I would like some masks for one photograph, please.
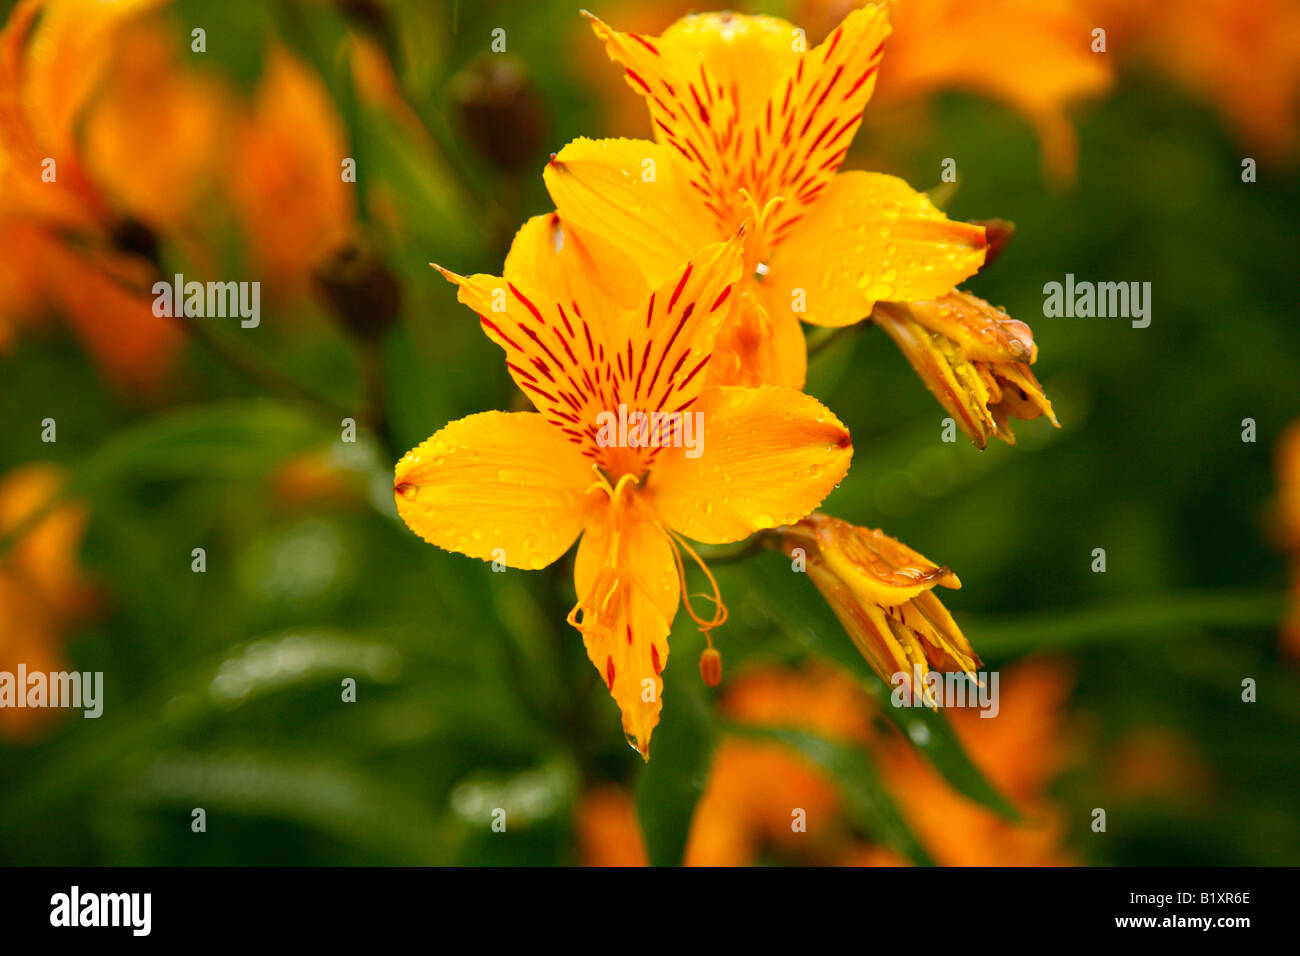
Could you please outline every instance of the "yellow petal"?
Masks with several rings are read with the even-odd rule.
[[[989,437],[997,433],[997,426],[988,407],[999,399],[996,382],[991,375],[982,375],[977,367],[963,358],[957,346],[940,335],[933,334],[912,318],[909,305],[902,303],[889,303],[878,308],[873,317],[874,322],[892,338],[928,389],[980,449],[984,448]]]
[[[608,241],[632,259],[655,285],[704,245],[728,235],[709,216],[703,204],[705,198],[680,169],[668,147],[650,141],[625,139],[592,140],[583,138],[567,144],[545,168],[544,181],[563,221]]]
[[[586,518],[585,490],[592,480],[591,468],[578,450],[536,413],[485,412],[452,422],[404,456],[396,465],[394,496],[399,515],[416,534],[433,545],[487,561],[501,561],[511,568],[536,569],[550,564],[571,547]]]
[[[763,202],[778,195],[786,199],[768,226],[772,241],[779,243],[792,231],[833,180],[860,123],[862,113],[874,88],[885,41],[890,31],[885,8],[871,5],[852,11],[821,45],[804,55],[773,88],[760,121],[756,116],[753,137],[752,173],[745,185]]]
[[[928,198],[894,176],[858,171],[839,174],[770,257],[768,273],[759,284],[769,313],[790,312],[800,304],[796,290],[803,290],[805,312],[796,314],[804,321],[829,327],[852,324],[866,317],[877,301],[908,301],[933,298],[950,291],[956,284],[978,270],[984,259],[985,240],[983,228],[948,219]]]
[[[971,294],[956,292],[932,302],[882,303],[873,314],[873,321],[891,336],[928,388],[980,449],[994,436],[1014,445],[1015,438],[1008,420],[1013,417],[1027,421],[1044,415],[1059,428],[1050,403],[1028,364],[1038,355],[1029,327]]]
[[[960,581],[949,569],[938,565],[896,539],[878,530],[858,526],[824,514],[814,513],[804,520],[788,537],[794,541],[802,529],[812,530],[818,550],[828,569],[853,586],[866,601],[886,607],[898,605],[937,585],[959,589]]]
[[[752,386],[770,384],[802,389],[805,381],[807,364],[807,347],[801,324],[793,314],[787,311],[774,316],[769,314],[749,283],[744,283],[745,290],[740,296],[736,311],[720,332],[713,360],[709,367],[710,384]]]
[[[650,517],[637,497],[624,486],[607,505],[594,513],[580,543],[575,564],[575,586],[579,602],[572,620],[582,633],[588,655],[621,711],[623,730],[630,744],[648,759],[650,738],[659,719],[663,681],[660,675],[668,659],[668,636],[679,599],[679,582],[669,539]]]
[[[683,173],[698,193],[703,204],[715,218],[717,228],[730,233],[743,217],[736,166],[743,138],[733,94],[714,76],[698,51],[675,42],[662,44],[638,35],[618,33],[599,20],[591,16],[594,32],[605,41],[610,58],[624,66],[627,84],[644,97],[652,119],[655,138],[681,160]],[[751,69],[761,73],[759,66],[751,63]]]
[[[593,330],[582,315],[570,313],[550,297],[502,278],[486,275],[464,277],[442,270],[444,276],[459,287],[459,300],[477,312],[485,332],[505,350],[511,376],[551,424],[616,479],[626,473],[639,474],[648,462],[649,450],[609,443],[605,415],[618,419],[633,411],[676,413],[691,403],[702,386],[718,329],[726,315],[730,294],[740,275],[742,235],[707,246],[693,259],[682,264],[633,312],[619,315],[616,326]]]
[[[767,385],[755,388],[717,386],[704,389],[692,410],[702,413],[702,441],[698,457],[687,457],[688,448],[663,449],[647,481],[653,509],[665,524],[690,537],[709,544],[737,541],[756,531],[795,522],[814,509],[838,483],[847,471],[853,450],[847,429],[826,407],[808,395],[786,387]]]
[[[620,314],[637,310],[651,290],[638,268],[629,257],[598,236],[583,232],[562,221],[557,212],[532,217],[518,230],[505,261],[504,277],[522,287],[535,289],[557,302],[572,306],[571,313],[585,319],[595,334],[617,326]]]
[[[776,82],[797,64],[801,54],[796,48],[797,32],[793,24],[779,18],[763,15],[746,15],[725,11],[689,15],[675,22],[659,37],[651,41],[659,50],[677,54],[683,63],[689,63],[692,56],[703,62],[708,72],[735,105],[737,114],[742,123],[748,123],[761,115],[768,96]]]

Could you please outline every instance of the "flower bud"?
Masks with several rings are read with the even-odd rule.
[[[720,653],[714,648],[710,647],[703,652],[700,659],[700,672],[703,682],[710,687],[717,687],[721,681],[722,673],[722,661]]]
[[[458,74],[453,83],[452,95],[457,104],[460,124],[474,149],[504,171],[517,172],[526,169],[537,160],[544,138],[546,125],[543,107],[521,62],[501,54],[485,54]]]

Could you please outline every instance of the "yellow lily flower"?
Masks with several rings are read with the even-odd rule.
[[[873,321],[892,337],[928,388],[981,450],[991,436],[1015,444],[1010,417],[1029,420],[1045,415],[1055,427],[1060,427],[1050,403],[1029,366],[1038,358],[1029,327],[981,299],[964,291],[956,291],[931,302],[881,303],[873,314]]]
[[[852,12],[819,47],[805,52],[800,31],[778,18],[720,13],[684,17],[657,38],[617,32],[592,16],[593,29],[648,104],[658,141],[578,139],[560,151],[543,174],[563,221],[614,244],[635,261],[651,283],[657,285],[705,242],[726,238],[747,218],[755,224],[745,243],[743,276],[718,341],[719,355],[709,373],[720,384],[777,384],[802,387],[807,354],[799,322],[841,327],[864,319],[877,301],[920,300],[943,295],[981,266],[986,240],[981,226],[948,220],[926,197],[895,177],[862,171],[838,172],[874,86],[889,26],[883,8],[874,5]]]
[[[705,386],[705,371],[740,276],[744,229],[727,242],[709,245],[629,310],[617,300],[625,293],[609,274],[589,271],[597,253],[550,214],[529,220],[515,242],[503,276],[442,274],[458,286],[460,300],[479,314],[482,328],[506,353],[508,370],[538,411],[476,414],[450,424],[406,455],[395,467],[395,502],[410,529],[434,545],[513,568],[538,569],[554,563],[581,534],[574,572],[577,601],[567,620],[581,632],[590,658],[622,712],[623,729],[630,743],[645,757],[658,719],[670,628],[686,583],[682,553],[704,566],[686,538],[707,543],[733,543],[761,530],[796,521],[815,507],[845,475],[853,450],[843,423],[816,400],[790,388]],[[706,620],[682,602],[705,634],[726,618],[712,575],[714,614]],[[680,442],[693,428],[697,446]]]
[[[866,660],[886,683],[896,674],[925,676],[930,670],[961,671],[973,676],[981,661],[946,609],[932,591],[936,585],[957,589],[961,582],[948,568],[940,566],[880,531],[860,527],[824,514],[814,513],[781,532],[781,549],[790,557],[803,559],[807,573]]]

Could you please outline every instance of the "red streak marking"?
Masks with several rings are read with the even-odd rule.
[[[570,337],[573,337],[574,333],[562,304],[556,302],[557,309],[567,332]]]
[[[709,111],[701,100],[693,84],[689,84],[689,88],[701,117],[705,124],[710,123],[710,118]]]
[[[532,314],[536,318],[538,322],[544,325],[546,324],[540,312],[534,304],[519,292],[519,291],[512,283],[508,283],[508,286],[511,291],[519,300]]]
[[[667,312],[671,313],[682,291],[693,268],[693,263],[688,263],[685,268],[677,286],[670,300]]]
[[[878,67],[878,64],[874,64],[867,69],[857,81],[848,91],[841,100],[847,100],[856,93],[861,86],[868,80]]]
[[[540,388],[525,381],[521,386],[543,397],[552,402],[556,401],[555,396],[554,396]]]
[[[629,33],[628,36],[645,47],[656,56],[660,55],[659,50],[651,43],[639,34],[633,33]]]
[[[708,363],[711,356],[706,355],[691,371],[677,388],[683,391],[690,382]]]
[[[823,62],[827,62],[834,51],[841,37],[843,30],[842,26],[837,28],[833,36],[830,44],[826,51]]]
[[[653,96],[653,93],[649,85],[634,71],[627,68],[626,73],[630,78],[644,89],[646,93]]]
[[[520,352],[524,351],[519,345],[512,340],[493,323],[484,316],[480,315],[480,320],[481,324],[487,327],[509,345],[513,349]]]

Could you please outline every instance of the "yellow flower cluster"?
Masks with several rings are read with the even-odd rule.
[[[955,287],[985,264],[989,238],[983,225],[950,220],[924,195],[894,176],[840,168],[875,86],[890,32],[887,7],[873,3],[850,13],[821,44],[808,49],[803,31],[775,17],[714,13],[686,16],[659,36],[624,33],[588,15],[595,33],[648,108],[657,139],[578,139],[556,153],[543,175],[556,211],[532,218],[518,231],[500,276],[444,274],[506,357],[507,369],[535,411],[481,413],[449,424],[401,459],[395,471],[395,500],[401,518],[429,543],[504,566],[536,570],[558,560],[578,538],[572,623],[621,712],[625,736],[645,757],[659,717],[670,629],[680,603],[706,634],[727,616],[715,583],[705,613],[692,607],[686,592],[686,564],[705,565],[689,541],[723,545],[766,532],[785,550],[803,548],[813,580],[881,676],[933,667],[973,671],[978,659],[931,589],[958,586],[956,576],[881,533],[813,513],[848,470],[853,448],[848,431],[829,409],[803,391],[807,354],[801,323],[837,327],[872,319],[891,334],[928,385],[981,447],[990,435],[1013,440],[1007,420],[1052,413],[1029,368],[1037,354],[1027,327]],[[710,640],[700,670],[707,684],[720,681],[722,663]]]

